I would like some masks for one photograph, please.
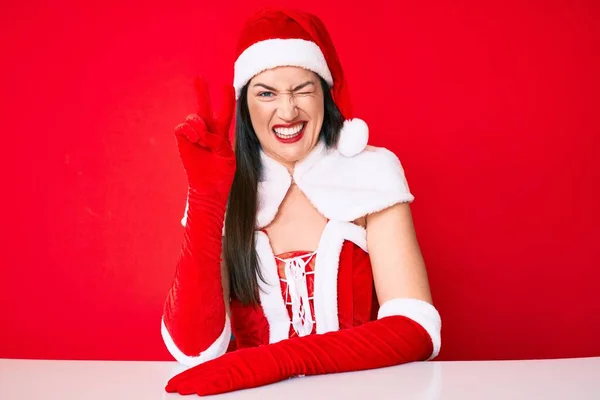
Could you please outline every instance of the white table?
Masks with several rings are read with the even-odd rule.
[[[283,400],[350,399],[382,400],[386,399],[453,400],[536,399],[553,400],[600,399],[600,357],[550,360],[454,362],[429,362],[413,363],[385,369],[321,376],[297,378],[264,387],[210,397],[217,399],[260,400],[279,398]],[[181,366],[174,362],[100,361],[64,361],[0,359],[0,400],[70,399],[111,400],[193,399],[199,396],[182,396],[166,393],[163,388],[170,377],[182,370]]]

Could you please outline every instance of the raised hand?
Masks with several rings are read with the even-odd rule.
[[[223,87],[223,101],[219,112],[215,115],[212,108],[208,88],[205,80],[199,77],[195,82],[195,86],[197,97],[198,109],[197,113],[188,115],[183,122],[177,126],[175,130],[180,156],[189,181],[190,187],[196,190],[208,189],[207,185],[220,183],[224,184],[228,191],[235,169],[235,157],[228,136],[235,104],[234,90],[232,86]],[[210,168],[210,174],[206,169]]]

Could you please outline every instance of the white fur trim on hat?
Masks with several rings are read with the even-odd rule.
[[[341,154],[347,157],[352,157],[362,152],[367,146],[369,136],[368,127],[365,121],[355,118],[354,119],[345,121],[341,130],[337,148]]]
[[[281,66],[296,66],[305,68],[319,74],[331,87],[333,84],[333,79],[324,56],[318,45],[313,42],[302,39],[270,39],[258,42],[245,49],[235,62],[234,71],[234,86],[236,93],[236,100],[240,96],[242,88],[257,74],[265,70]]]

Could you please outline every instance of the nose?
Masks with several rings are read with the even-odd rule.
[[[282,95],[278,101],[279,102],[277,112],[278,117],[285,121],[293,121],[298,115],[298,109],[293,95]]]

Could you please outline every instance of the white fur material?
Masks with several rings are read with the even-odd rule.
[[[258,257],[258,262],[262,277],[266,283],[258,276],[260,303],[264,314],[269,324],[269,343],[275,343],[288,338],[291,321],[285,303],[281,290],[277,266],[273,252],[269,242],[268,236],[264,232],[256,231],[256,249]]]
[[[184,354],[177,346],[174,342],[165,325],[164,320],[161,321],[161,332],[164,343],[170,353],[179,363],[188,367],[192,367],[216,358],[226,353],[231,337],[231,325],[229,317],[226,315],[225,325],[221,334],[212,345],[199,355],[197,356],[189,356]]]
[[[265,227],[274,219],[279,207],[283,200],[291,184],[292,180],[290,175],[286,168],[278,162],[261,152],[262,165],[263,169],[262,178],[258,184],[256,224],[259,229]]]
[[[435,358],[439,353],[441,346],[441,318],[439,313],[433,305],[424,301],[412,298],[397,298],[385,302],[380,308],[378,312],[378,319],[396,315],[408,317],[423,327],[429,335],[432,341],[433,347],[433,351],[428,360]]]
[[[302,67],[318,74],[331,86],[333,85],[333,79],[324,56],[318,45],[313,42],[301,39],[269,39],[263,41],[257,42],[245,49],[235,62],[234,69],[234,81],[233,85],[236,93],[236,100],[240,96],[241,90],[244,86],[252,77],[265,70],[281,66],[293,66]]]
[[[347,157],[352,157],[363,151],[366,147],[368,142],[369,134],[368,126],[365,121],[357,118],[345,121],[341,131],[337,149],[343,155]]]
[[[314,291],[314,304],[317,333],[324,333],[339,330],[337,285],[340,254],[345,240],[352,241],[367,252],[366,230],[358,225],[349,222],[329,221],[323,232],[319,243],[316,257]]]
[[[329,219],[349,222],[401,202],[412,202],[414,198],[410,191],[401,163],[395,154],[384,148],[369,146],[360,153],[350,158],[343,155],[336,149],[327,149],[323,142],[319,142],[311,152],[295,166],[293,178],[295,182],[319,212]],[[261,156],[264,169],[259,185],[256,227],[260,229],[272,222],[290,186],[292,179],[284,166],[262,153]]]

